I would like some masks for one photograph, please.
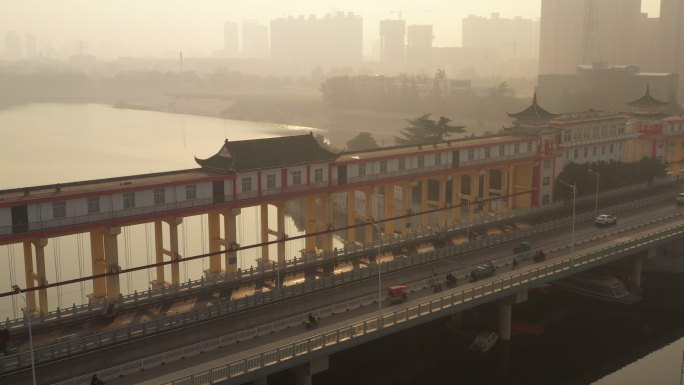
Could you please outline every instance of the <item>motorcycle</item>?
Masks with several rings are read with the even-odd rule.
[[[319,318],[312,315],[309,315],[305,321],[304,323],[306,328],[306,329],[310,329],[314,328],[318,326],[318,322]]]

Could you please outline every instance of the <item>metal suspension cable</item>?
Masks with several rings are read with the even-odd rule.
[[[79,277],[83,277],[83,256],[84,252],[83,247],[83,236],[80,232],[77,236],[77,253],[79,273]],[[80,282],[81,304],[85,303],[85,281]]]
[[[53,245],[54,262],[55,266],[55,274],[57,282],[61,282],[61,256],[60,249],[61,251],[59,237],[55,237],[52,243]],[[57,285],[57,294],[58,306],[60,309],[63,308],[62,303],[62,287]]]
[[[177,262],[172,260],[146,265],[122,269],[116,272],[112,272],[94,275],[82,278],[69,280],[46,285],[21,290],[21,292],[26,292],[75,283],[84,280],[88,280],[132,272],[169,264]],[[266,242],[262,242],[236,248],[234,251],[246,250],[277,243],[303,239],[333,232],[354,229],[359,227],[372,226],[371,221],[337,228],[331,228],[309,234],[305,234],[287,238],[283,240],[275,240]],[[460,207],[463,205],[444,205],[446,206],[419,212],[409,212],[408,214],[377,220],[373,223],[379,224],[384,222],[413,217],[428,213],[438,212],[442,210],[450,210],[456,207]],[[202,244],[203,254],[182,258],[182,261],[188,261],[198,259],[205,261],[207,257],[226,254],[226,250],[214,252],[204,253],[204,241]],[[519,195],[531,194],[533,190],[491,198],[478,201],[477,204],[483,204],[492,199],[510,198]],[[0,293],[0,297],[15,295],[14,291]]]

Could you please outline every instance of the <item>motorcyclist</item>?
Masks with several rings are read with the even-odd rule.
[[[91,379],[90,384],[93,385],[101,385],[106,384],[98,378],[96,372]]]
[[[312,313],[309,313],[307,319],[308,317],[308,323],[313,326],[317,325],[317,318],[312,315]]]

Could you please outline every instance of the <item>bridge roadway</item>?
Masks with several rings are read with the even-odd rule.
[[[204,322],[198,325],[156,335],[82,355],[39,366],[37,372],[39,383],[48,383],[90,372],[99,371],[112,366],[237,331],[248,329],[296,314],[300,314],[327,305],[366,295],[377,290],[377,280],[369,279],[359,283],[330,289],[318,295],[307,295],[268,305],[266,309],[254,309],[241,313]],[[503,273],[509,268],[511,244],[505,245],[460,256],[456,259],[442,260],[416,268],[383,274],[383,287],[426,278],[434,270],[443,273],[451,271],[467,272],[464,268],[488,260],[496,260],[498,265],[506,265],[498,271]],[[272,343],[281,345],[288,339],[302,339],[302,327],[279,332],[240,343],[227,346],[222,349],[163,367],[162,372],[168,372],[170,367],[179,368],[187,367],[199,360],[208,361],[215,355],[223,355],[222,362],[229,362],[228,355],[232,358],[245,355],[252,344],[254,349],[263,349],[264,344]],[[618,226],[598,230],[591,224],[577,225],[576,238],[579,243],[585,238],[599,234],[611,234],[619,230],[638,225],[650,220],[667,216],[673,212],[674,204],[668,202],[621,215]],[[553,249],[570,242],[568,229],[550,234],[544,234],[531,238],[535,248]],[[350,317],[365,317],[377,310],[377,306],[367,306],[334,317],[334,323],[343,322]],[[576,246],[577,251],[611,240],[625,239],[646,229],[642,228]],[[126,376],[120,383],[132,383],[145,377],[156,378],[158,369],[150,369],[139,375]],[[30,371],[25,371],[4,377],[11,383],[23,383],[30,379]],[[562,257],[570,251],[566,248],[563,252],[547,253],[551,259]],[[412,300],[417,300],[430,292],[411,294]],[[657,224],[679,223],[679,218],[661,221]],[[324,319],[319,334],[333,320]],[[116,383],[114,379],[107,383]],[[157,384],[159,379],[153,380]]]

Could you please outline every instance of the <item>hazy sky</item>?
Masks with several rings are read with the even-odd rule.
[[[378,38],[378,20],[397,17],[399,9],[408,24],[434,24],[436,46],[455,46],[461,43],[461,19],[470,14],[488,16],[493,12],[499,12],[502,17],[520,16],[535,19],[539,17],[541,0],[302,0],[0,0],[0,37],[12,30],[23,34],[29,32],[39,36],[39,41],[48,41],[54,48],[73,47],[73,41],[79,39],[88,41],[91,52],[103,56],[135,55],[158,56],[163,50],[182,51],[208,54],[223,47],[222,30],[224,20],[239,21],[251,19],[267,25],[272,18],[300,14],[321,16],[335,10],[360,14],[364,19],[364,31],[365,45]],[[644,11],[657,17],[659,0],[642,0]]]

